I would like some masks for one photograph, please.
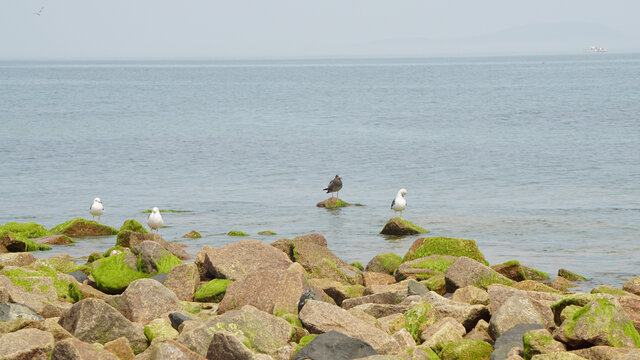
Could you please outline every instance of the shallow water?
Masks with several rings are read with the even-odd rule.
[[[153,207],[191,211],[186,213],[166,213],[162,234],[168,241],[185,241],[194,255],[202,245],[219,246],[239,240],[225,235],[228,230],[242,230],[265,242],[312,232],[324,233],[332,250],[345,260],[365,263],[378,253],[394,252],[402,256],[417,237],[390,238],[377,234],[393,213],[388,206],[400,187],[408,189],[405,218],[431,230],[431,235],[475,239],[491,265],[512,259],[554,275],[559,267],[567,268],[593,279],[585,287],[603,284],[618,286],[640,272],[640,82],[640,55],[591,56],[265,61],[189,62],[0,62],[0,221],[35,221],[49,227],[74,217],[87,217],[92,198],[101,196],[106,209],[102,222],[118,228],[129,217],[145,223],[144,210]],[[343,175],[342,199],[367,206],[330,210],[314,207],[328,196],[321,191],[337,172]],[[67,253],[78,257],[113,246],[115,237],[80,239],[75,246],[58,247],[37,256]],[[204,238],[189,241],[180,237],[195,228]],[[254,235],[265,228],[279,233],[273,237]]]

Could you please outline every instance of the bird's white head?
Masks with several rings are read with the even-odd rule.
[[[96,203],[102,203],[102,202],[100,198],[95,198],[94,201],[94,203],[98,202]]]
[[[153,213],[159,213],[159,209],[158,207],[154,207],[152,210]]]
[[[407,191],[407,190],[403,188],[399,190],[398,193],[400,195],[403,197],[406,195]]]

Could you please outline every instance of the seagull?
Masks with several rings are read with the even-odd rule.
[[[158,207],[153,207],[152,211],[148,217],[147,224],[150,228],[152,230],[156,229],[156,232],[159,232],[159,228],[163,226],[163,220],[159,210]]]
[[[38,16],[41,16],[42,14],[42,12],[44,8],[44,6],[42,6],[39,11],[32,13]]]
[[[407,203],[405,197],[407,190],[403,188],[398,191],[398,192],[395,198],[392,202],[391,205],[391,209],[393,209],[395,213],[396,212],[400,211],[400,218],[402,218],[402,213],[406,208]]]
[[[92,216],[92,220],[94,220],[96,215],[98,218],[98,223],[100,223],[100,217],[103,213],[104,212],[104,208],[102,202],[100,198],[95,198],[91,206],[90,207],[89,211]]]
[[[322,189],[328,193],[332,193],[337,192],[336,197],[337,197],[342,187],[341,174],[337,174],[333,180],[331,180],[327,188]],[[333,198],[333,193],[332,196]]]

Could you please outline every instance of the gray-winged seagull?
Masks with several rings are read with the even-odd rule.
[[[402,218],[402,213],[406,208],[407,203],[405,197],[407,190],[403,188],[398,191],[398,192],[395,198],[392,202],[391,205],[391,209],[393,209],[395,213],[396,212],[400,211],[400,218]]]
[[[333,180],[331,180],[331,181],[327,187],[328,188],[322,189],[328,193],[332,193],[336,192],[336,196],[337,198],[342,187],[341,175],[337,174]],[[332,196],[333,198],[333,193]]]

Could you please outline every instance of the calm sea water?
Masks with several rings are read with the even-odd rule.
[[[164,214],[166,226],[160,232],[168,241],[185,241],[194,255],[202,245],[220,246],[239,240],[225,235],[230,230],[242,230],[265,242],[312,232],[324,233],[330,247],[341,259],[366,263],[376,254],[393,252],[402,256],[417,237],[390,238],[377,234],[393,213],[388,206],[399,188],[407,188],[408,207],[403,218],[429,228],[432,235],[475,239],[491,265],[512,259],[554,275],[558,268],[567,268],[593,279],[586,287],[604,284],[619,286],[640,271],[640,55],[607,55],[599,56],[270,61],[183,62],[1,62],[0,71],[0,223],[34,221],[50,227],[74,217],[90,217],[88,209],[94,197],[102,197],[106,210],[101,222],[118,228],[125,219],[147,220],[142,211],[154,206],[190,212]],[[338,172],[343,178],[342,200],[367,205],[331,211],[314,207],[328,196],[321,191]],[[58,247],[39,256],[67,253],[77,257],[113,246],[115,237],[80,239],[75,246]],[[190,241],[180,237],[195,228],[204,238]],[[266,228],[279,233],[274,237],[255,235]]]

